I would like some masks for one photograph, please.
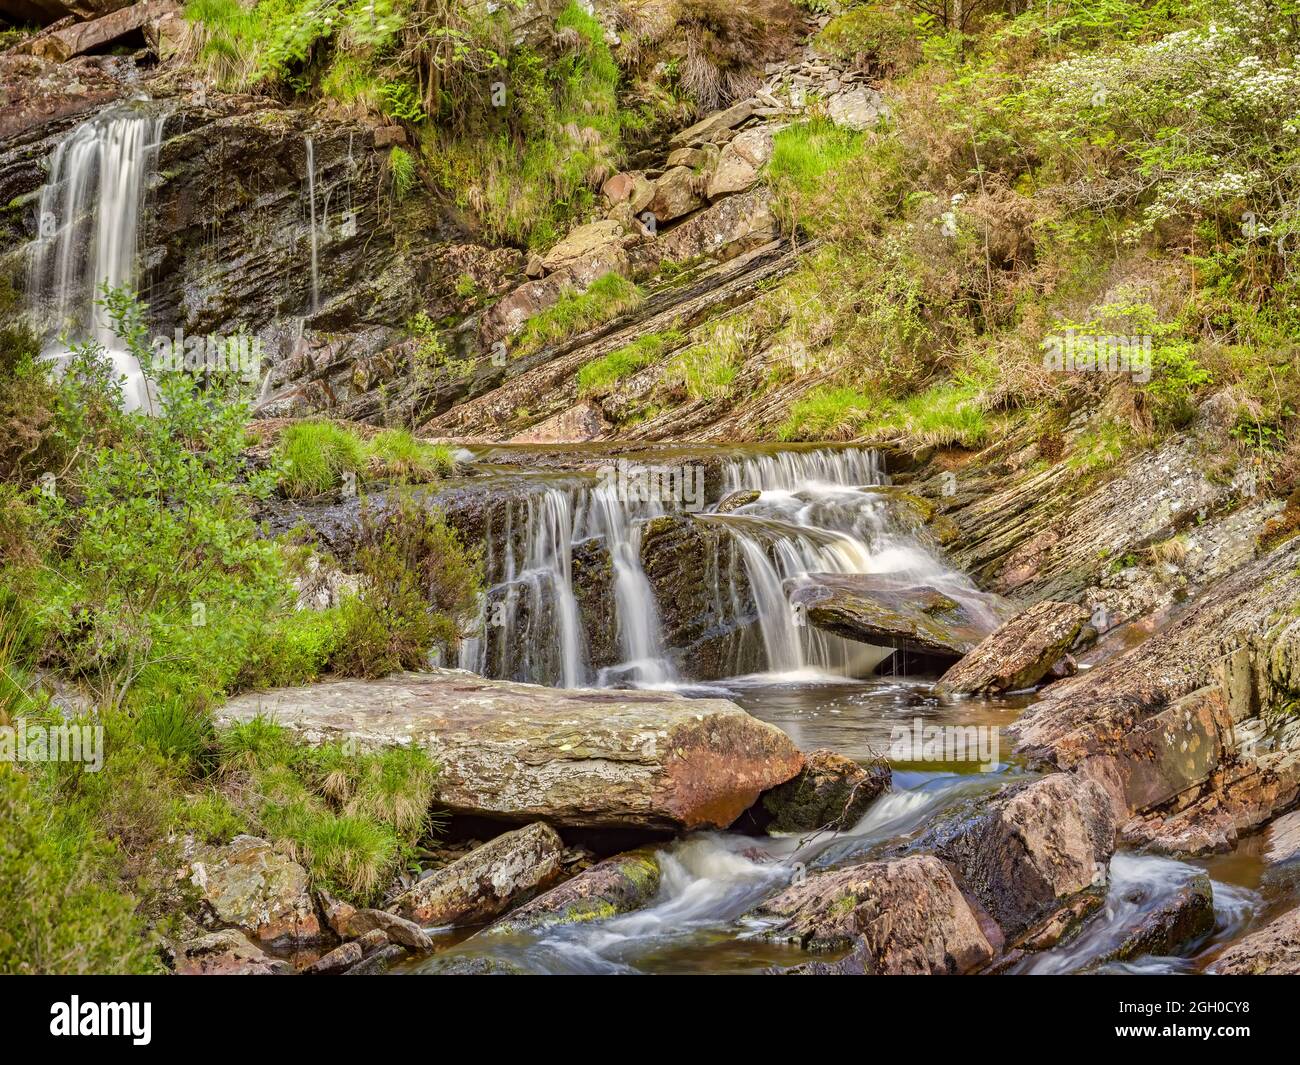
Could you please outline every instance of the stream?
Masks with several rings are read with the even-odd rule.
[[[485,622],[495,601],[512,604],[498,616],[505,631],[465,646],[460,665],[490,675],[550,684],[671,688],[688,695],[729,697],[755,716],[782,728],[802,751],[828,748],[863,763],[891,752],[891,737],[917,726],[986,726],[1000,733],[1035,699],[1031,692],[990,699],[941,700],[931,692],[936,675],[923,658],[839,639],[802,623],[788,596],[814,573],[870,573],[935,587],[997,624],[988,601],[964,575],[950,569],[932,544],[902,518],[872,452],[856,448],[736,449],[695,452],[702,461],[722,462],[722,498],[749,488],[758,498],[723,514],[716,503],[690,512],[695,521],[724,523],[734,534],[700,579],[717,611],[717,626],[739,625],[732,653],[735,675],[700,679],[674,655],[637,550],[645,523],[687,509],[670,498],[634,499],[583,472],[557,487],[554,470],[539,471],[537,490],[512,508],[507,526],[488,536]],[[695,833],[661,847],[662,886],[650,906],[622,916],[528,934],[480,936],[445,929],[438,953],[398,968],[412,974],[441,971],[451,960],[536,973],[758,973],[807,961],[809,954],[763,937],[764,926],[744,915],[806,872],[889,856],[962,803],[1031,775],[1000,742],[992,764],[891,757],[894,784],[851,829],[802,835],[749,836],[737,831]],[[1195,863],[1119,852],[1112,862],[1106,902],[1075,937],[1019,964],[1024,972],[1196,972],[1224,947],[1296,894],[1289,877],[1269,877],[1256,840],[1248,840],[1233,854]],[[1154,909],[1203,869],[1212,877],[1216,928],[1185,956],[1098,964],[1140,916]],[[604,541],[613,562],[620,663],[594,669],[574,575],[573,555],[595,541]],[[475,458],[490,467],[501,450]],[[662,461],[678,461],[680,449],[667,449]]]

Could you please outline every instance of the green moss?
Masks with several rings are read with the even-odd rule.
[[[516,345],[516,353],[522,356],[591,329],[637,307],[644,299],[644,295],[634,283],[616,273],[610,273],[598,278],[583,292],[570,291],[563,293],[556,303],[535,315],[525,323]]]
[[[579,394],[583,396],[606,394],[621,381],[643,368],[656,362],[669,350],[681,344],[685,338],[682,334],[672,330],[658,333],[649,333],[605,356],[584,365],[580,370],[577,378]]]

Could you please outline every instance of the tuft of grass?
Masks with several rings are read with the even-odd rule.
[[[745,355],[750,336],[749,324],[743,320],[723,319],[712,325],[704,337],[673,359],[668,375],[683,388],[692,400],[716,400],[728,396]]]
[[[409,430],[394,428],[381,431],[367,445],[371,472],[382,478],[418,483],[433,481],[450,474],[454,467],[455,461],[451,449],[445,445],[428,443],[417,440]]]
[[[591,329],[639,306],[645,298],[641,289],[631,281],[615,272],[598,277],[584,292],[569,291],[564,293],[556,303],[535,315],[525,323],[517,343],[517,353],[527,354]]]
[[[392,874],[399,856],[399,838],[392,828],[367,817],[326,812],[308,820],[302,825],[296,842],[314,882],[348,897],[363,901],[374,901]]]
[[[857,434],[859,428],[879,405],[878,397],[865,394],[856,389],[848,387],[819,388],[792,404],[786,421],[777,432],[782,440],[848,439]]]
[[[683,334],[673,330],[649,333],[605,356],[584,365],[576,376],[580,396],[600,395],[607,393],[619,382],[660,359],[665,352],[681,344],[684,339]]]
[[[868,439],[912,449],[954,446],[971,449],[982,446],[988,438],[989,428],[986,416],[979,404],[981,389],[973,383],[949,382],[934,385],[922,393],[899,399],[878,396],[845,387],[819,389],[792,405],[789,417],[777,434],[785,440],[821,439]]]
[[[364,467],[367,457],[364,443],[354,433],[329,421],[315,420],[295,424],[285,429],[278,444],[277,455],[281,468],[279,483],[281,490],[291,498],[310,498],[322,495],[338,487],[345,472],[358,472]]]

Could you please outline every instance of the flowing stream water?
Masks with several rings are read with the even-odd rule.
[[[873,452],[851,447],[821,448],[694,450],[698,459],[720,462],[720,501],[704,507],[698,491],[630,492],[626,478],[571,471],[538,475],[534,489],[508,502],[483,544],[490,587],[483,598],[480,636],[462,643],[460,665],[486,675],[561,686],[655,687],[733,698],[750,712],[783,728],[803,751],[825,746],[864,762],[887,751],[894,729],[916,722],[1004,727],[1033,697],[947,702],[932,695],[933,676],[915,672],[905,655],[832,636],[808,624],[791,597],[820,574],[872,574],[906,587],[929,586],[957,600],[989,630],[999,621],[996,606],[904,521]],[[635,913],[532,935],[490,936],[447,934],[444,950],[403,967],[406,972],[434,971],[460,955],[501,961],[531,972],[754,972],[806,960],[798,950],[765,940],[762,925],[746,917],[757,902],[807,872],[893,853],[955,806],[1027,774],[1012,759],[999,757],[986,764],[894,764],[894,786],[851,828],[836,832],[755,837],[729,832],[698,833],[661,847],[662,888],[649,905]],[[74,129],[55,151],[39,204],[39,236],[29,249],[28,300],[52,361],[66,365],[70,345],[93,339],[105,348],[122,380],[124,405],[137,410],[153,401],[139,365],[123,350],[98,299],[105,287],[135,286],[139,279],[139,223],[163,128],[163,116],[140,100],[108,108]],[[1268,866],[1253,839],[1228,856],[1197,864],[1119,853],[1112,862],[1106,905],[1076,939],[1023,962],[1025,971],[1195,971],[1242,931],[1296,902],[1300,868]],[[694,651],[673,646],[642,550],[648,524],[658,519],[692,522],[718,533],[699,572],[676,577],[701,582],[714,631],[728,638],[727,671],[702,677]],[[1124,931],[1204,869],[1214,878],[1216,929],[1181,957],[1105,963]],[[312,310],[319,300],[314,144],[307,137],[307,200],[311,227]],[[592,619],[582,578],[607,566],[611,613]],[[612,625],[616,653],[597,663],[605,624]],[[700,482],[671,476],[655,482],[687,490]]]

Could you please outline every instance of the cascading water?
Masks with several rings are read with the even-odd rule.
[[[460,665],[491,676],[566,686],[580,685],[662,687],[683,683],[663,633],[654,592],[641,561],[641,532],[646,521],[665,514],[686,517],[688,508],[679,498],[625,492],[616,478],[562,488],[546,487],[507,508],[504,524],[488,536],[488,592],[483,606],[484,635],[462,646]],[[718,625],[739,629],[737,661],[759,662],[759,668],[787,679],[811,674],[856,677],[868,675],[891,652],[841,638],[806,625],[788,596],[813,573],[875,573],[930,584],[980,606],[976,589],[892,523],[889,497],[863,490],[884,481],[874,452],[850,448],[782,452],[727,462],[723,470],[724,494],[746,487],[761,492],[757,500],[725,514],[707,511],[693,516],[726,529],[708,574],[687,574],[688,579],[712,581]],[[573,552],[594,541],[609,559],[620,662],[593,669],[574,578]]]
[[[311,302],[310,311],[314,312],[319,309],[319,290],[318,247],[319,235],[316,205],[314,141],[310,135],[304,136],[307,175],[309,210],[311,265]]]
[[[66,365],[70,344],[92,340],[103,346],[123,384],[123,404],[127,411],[149,407],[152,398],[139,363],[122,349],[106,309],[98,305],[104,289],[138,285],[138,222],[166,119],[149,111],[146,101],[138,100],[105,110],[73,130],[56,149],[39,202],[39,236],[29,250],[27,293],[33,317],[46,339],[46,354],[59,365]]]

